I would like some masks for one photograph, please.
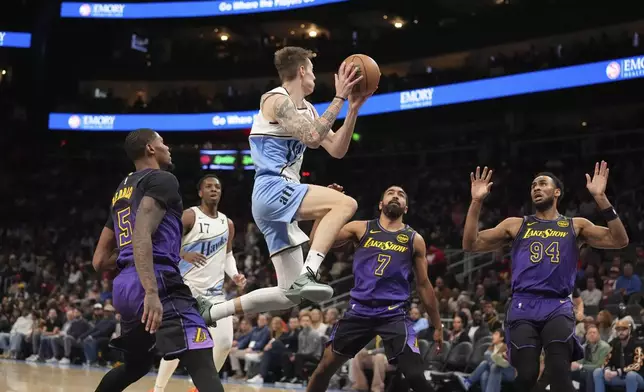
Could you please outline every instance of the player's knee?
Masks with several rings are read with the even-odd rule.
[[[347,214],[348,212],[352,217],[356,212],[358,207],[358,203],[357,202],[354,198],[348,196],[344,196],[342,200],[341,207],[347,210]]]

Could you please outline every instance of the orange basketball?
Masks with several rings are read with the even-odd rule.
[[[363,79],[353,87],[353,92],[360,95],[368,95],[374,93],[378,87],[381,74],[378,64],[369,56],[362,54],[355,54],[348,57],[344,62],[352,63],[359,68],[358,71],[358,75],[362,75]]]

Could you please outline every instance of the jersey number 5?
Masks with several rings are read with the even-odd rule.
[[[374,273],[377,276],[383,276],[385,270],[389,264],[391,260],[391,256],[383,254],[379,254],[377,260],[378,264],[379,264]]]
[[[117,221],[119,229],[118,242],[119,249],[131,243],[132,241],[132,226],[130,220],[131,211],[130,206],[117,212]]]
[[[544,254],[550,258],[550,262],[555,264],[559,263],[559,258],[560,254],[559,249],[559,242],[553,242],[544,249],[544,245],[540,242],[532,242],[530,245],[530,250],[531,254],[530,259],[532,263],[538,263],[542,261]]]

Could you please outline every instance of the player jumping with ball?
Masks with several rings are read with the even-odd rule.
[[[344,158],[352,137],[359,110],[369,96],[352,94],[352,89],[363,77],[357,75],[357,69],[343,62],[335,79],[336,94],[326,111],[320,117],[313,106],[304,98],[313,92],[315,85],[311,51],[296,47],[286,47],[275,52],[275,65],[283,85],[268,92],[261,97],[260,110],[253,125],[249,139],[252,157],[257,168],[252,198],[252,211],[254,219],[266,240],[277,275],[278,287],[260,289],[230,301],[213,306],[199,299],[203,317],[209,323],[234,314],[263,312],[286,309],[299,304],[303,299],[318,302],[331,298],[333,291],[331,287],[316,282],[315,277],[317,271],[340,229],[355,213],[358,205],[354,199],[326,187],[300,183],[300,170],[305,149],[322,147],[334,158]],[[301,246],[310,239],[298,228],[297,220],[321,220],[305,261]],[[348,112],[343,125],[335,132],[330,129],[348,98],[349,104]]]
[[[587,188],[595,200],[604,218],[608,223],[608,227],[597,226],[585,218],[572,218],[561,216],[557,210],[558,202],[563,196],[563,183],[551,173],[540,173],[532,180],[531,195],[536,214],[528,216],[507,218],[494,228],[478,232],[478,222],[483,199],[490,193],[492,172],[486,167],[471,174],[471,188],[472,200],[466,219],[463,238],[463,248],[467,251],[482,252],[495,250],[507,244],[512,245],[512,275],[511,282],[512,296],[509,302],[505,323],[507,344],[510,349],[510,361],[517,370],[517,390],[530,391],[536,385],[539,374],[539,359],[542,347],[545,351],[545,372],[557,376],[557,382],[551,382],[551,392],[568,392],[573,390],[570,372],[571,362],[583,358],[583,351],[575,336],[575,320],[571,297],[574,287],[580,245],[584,243],[596,248],[611,249],[622,248],[628,245],[628,237],[625,228],[605,194],[609,170],[605,161],[595,165],[594,177],[586,174]]]

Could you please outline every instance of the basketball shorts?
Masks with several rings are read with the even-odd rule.
[[[364,306],[358,303],[351,302],[350,307],[342,318],[337,322],[332,331],[328,344],[331,344],[334,352],[339,355],[352,358],[374,338],[380,336],[387,357],[390,362],[395,360],[404,350],[407,345],[415,353],[420,354],[415,330],[412,322],[407,315],[405,304],[375,308]]]
[[[308,185],[297,183],[280,176],[262,175],[255,179],[252,197],[252,211],[253,217],[258,227],[264,236],[271,256],[283,250],[303,244],[309,240],[308,236],[300,229],[296,221],[296,214],[308,189]]]
[[[515,296],[509,302],[505,322],[507,346],[515,350],[530,347],[535,348],[539,351],[554,342],[569,343],[571,350],[571,360],[575,361],[583,358],[583,349],[575,334],[575,321],[573,305],[571,299],[522,297]]]
[[[113,282],[113,304],[121,316],[121,323],[122,333],[120,337],[112,340],[110,344],[113,348],[128,352],[136,352],[149,351],[162,356],[166,359],[175,359],[187,350],[213,348],[213,341],[203,319],[200,315],[196,302],[189,288],[184,284],[180,274],[171,267],[155,265],[155,273],[159,289],[159,296],[163,309],[163,317],[161,325],[154,335],[145,331],[145,326],[141,323],[145,293],[134,267],[129,267],[120,272]]]

